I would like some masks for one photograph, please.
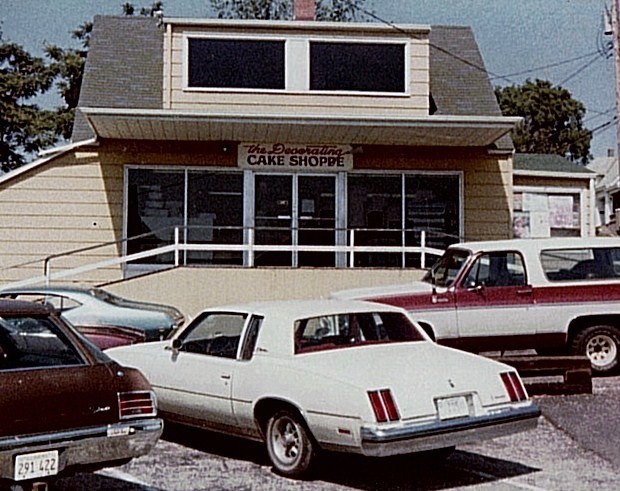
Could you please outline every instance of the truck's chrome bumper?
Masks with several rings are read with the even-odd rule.
[[[105,464],[121,461],[147,454],[156,444],[163,431],[163,420],[156,418],[117,423],[109,425],[41,434],[0,438],[0,479],[12,479],[14,475],[14,468],[15,456],[49,450],[58,450],[58,472],[61,473],[66,469],[73,467],[105,467]]]
[[[442,448],[494,438],[535,428],[541,412],[537,405],[533,404],[529,406],[512,409],[494,414],[477,417],[462,418],[419,425],[412,424],[382,429],[378,427],[361,427],[362,453],[368,456],[388,456]]]

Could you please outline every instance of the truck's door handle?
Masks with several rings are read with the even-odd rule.
[[[526,288],[524,289],[520,289],[516,291],[517,295],[531,295],[532,293],[532,288]]]

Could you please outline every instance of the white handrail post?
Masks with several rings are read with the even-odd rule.
[[[349,263],[349,267],[352,268],[354,267],[354,247],[355,245],[354,240],[355,242],[354,235],[354,229],[351,229],[349,233],[350,233],[350,237],[349,242],[350,246]]]
[[[180,260],[179,247],[180,233],[178,225],[177,225],[174,229],[174,263],[175,267],[179,267],[179,258]]]
[[[248,228],[248,267],[251,267],[250,268],[254,267],[254,232],[255,232],[253,227]]]
[[[426,245],[426,231],[422,229],[421,234],[421,268],[425,270],[426,258],[426,249],[425,251]]]

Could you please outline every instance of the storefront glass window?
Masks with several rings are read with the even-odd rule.
[[[188,176],[188,194],[187,241],[191,243],[236,244],[243,244],[243,178],[241,173],[220,173],[196,171],[189,171]],[[187,256],[188,264],[204,263],[209,264],[234,264],[241,265],[243,261],[243,255],[241,251],[188,251]]]
[[[387,176],[375,174],[348,175],[348,227],[353,230],[354,246],[402,246],[402,175]],[[401,253],[373,252],[355,252],[354,265],[361,267],[399,267],[402,263]]]
[[[184,200],[185,176],[183,171],[162,171],[146,169],[130,169],[128,176],[127,233],[130,239],[127,245],[128,254],[144,251],[171,244],[174,236],[174,226],[184,226]],[[172,263],[172,253],[162,255],[148,258],[139,262],[156,263]]]
[[[426,233],[426,245],[442,249],[459,240],[460,222],[460,176],[454,175],[352,173],[345,176],[341,174],[257,173],[244,177],[244,173],[222,170],[163,170],[130,168],[127,175],[127,252],[131,254],[173,244],[176,226],[181,244],[217,246],[209,250],[180,250],[180,264],[303,267],[341,267],[345,266],[393,268],[421,266],[421,253],[405,252],[402,247],[420,247],[422,230]],[[351,245],[360,249],[371,247],[378,250],[328,251],[303,251],[306,246],[332,246]],[[171,252],[137,261],[143,264],[171,264],[175,258]],[[248,246],[243,250],[227,249],[225,245]],[[346,196],[337,197],[337,189],[344,189],[346,182]]]
[[[459,213],[459,177],[454,175],[407,175],[405,179],[405,215],[406,245],[413,246],[420,244],[422,230],[426,232],[426,246],[444,249],[449,245],[459,241],[460,218]],[[420,254],[407,254],[406,266],[419,266]]]

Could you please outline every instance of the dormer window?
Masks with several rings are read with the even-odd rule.
[[[370,92],[405,93],[405,44],[385,43],[324,42],[311,41],[310,46],[310,90],[323,91]]]
[[[192,88],[253,89],[262,89],[285,90],[285,40],[232,39],[188,38],[188,73],[187,85]]]
[[[356,39],[343,41],[339,40],[324,40],[314,37],[296,36],[292,37],[212,36],[196,34],[186,36],[185,51],[185,90],[231,91],[259,91],[297,93],[321,92],[325,94],[408,95],[409,40]]]

